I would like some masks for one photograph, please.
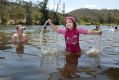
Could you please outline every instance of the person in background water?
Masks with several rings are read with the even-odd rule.
[[[117,30],[118,32],[118,27],[116,25],[114,28],[115,33]]]
[[[100,27],[100,25],[96,25],[96,28],[92,30],[101,30]]]
[[[61,28],[56,25],[55,26],[49,18],[48,21],[49,25],[53,28],[53,30],[60,34],[63,34],[65,38],[66,49],[65,47],[66,52],[65,57],[66,55],[66,63],[61,71],[61,75],[67,78],[78,77],[80,77],[80,75],[75,72],[77,72],[78,60],[80,58],[81,54],[81,49],[79,43],[79,38],[80,34],[85,34],[96,35],[100,35],[101,33],[101,31],[92,30],[88,30],[81,28],[76,25],[76,19],[74,17],[70,16],[66,17],[64,20],[64,24],[65,28]]]
[[[16,33],[13,34],[12,38],[12,42],[13,44],[16,48],[16,52],[19,54],[23,54],[24,52],[24,44],[27,43],[28,39],[25,33],[24,34],[24,30],[27,28],[20,26],[22,25],[17,25],[16,29]]]

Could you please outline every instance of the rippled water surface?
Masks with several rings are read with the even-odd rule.
[[[61,68],[64,66],[65,62],[64,56],[62,54],[64,50],[65,47],[64,40],[63,36],[56,33],[52,31],[48,25],[46,31],[44,30],[42,35],[42,37],[40,33],[43,26],[24,26],[27,28],[25,32],[28,36],[29,41],[27,42],[29,43],[25,44],[23,49],[18,51],[20,51],[21,52],[16,51],[16,50],[12,44],[11,39],[12,36],[15,31],[15,26],[2,26],[1,24],[0,29],[0,78],[7,78],[10,80],[48,80],[49,74],[57,71],[56,68]],[[98,58],[94,58],[86,56],[87,55],[82,55],[80,59],[79,60],[79,67],[90,67],[94,68],[98,65],[102,66],[101,67],[100,69],[96,68],[101,73],[97,74],[98,78],[96,79],[101,80],[119,80],[119,31],[115,32],[109,31],[103,31],[101,36],[93,35],[81,35],[80,38],[80,44],[81,48],[87,51],[93,47],[100,47],[100,50],[101,52]],[[96,27],[92,26],[85,26],[81,25],[81,27],[83,27],[87,29],[92,29]],[[105,26],[100,27],[103,29],[109,29],[109,27]],[[59,26],[62,27],[64,26]]]

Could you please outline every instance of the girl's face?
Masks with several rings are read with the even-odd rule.
[[[72,30],[74,27],[73,21],[70,19],[66,19],[66,24],[65,24],[67,29]]]
[[[19,27],[17,31],[18,34],[22,34],[23,32],[23,28],[21,27]]]

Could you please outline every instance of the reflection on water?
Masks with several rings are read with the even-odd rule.
[[[61,72],[61,75],[67,78],[78,77],[80,77],[80,75],[76,74],[77,72],[78,59],[80,56],[81,55],[77,53],[73,54],[75,53],[67,53],[66,56],[66,60],[65,58],[66,62],[66,63],[63,68]]]
[[[21,45],[16,48],[14,47],[13,46],[11,42],[11,37],[15,31],[15,30],[14,26],[0,26],[0,56],[4,57],[4,59],[0,59],[0,69],[1,69],[0,73],[0,77],[9,77],[13,80],[47,80],[50,73],[54,72],[56,76],[55,78],[50,78],[53,80],[57,80],[59,79],[58,76],[65,75],[63,76],[68,76],[70,72],[75,72],[76,70],[76,68],[74,65],[66,64],[65,58],[63,54],[65,53],[63,51],[65,46],[64,44],[64,40],[63,36],[55,33],[48,27],[47,26],[48,30],[43,32],[42,40],[41,41],[40,34],[42,26],[27,26],[26,33],[27,34],[29,39],[28,44],[21,46]],[[96,68],[97,60],[91,57],[87,57],[86,55],[82,55],[78,62],[80,63],[77,65],[81,67],[77,69],[80,71],[79,74],[84,77],[89,76],[89,75],[85,74],[83,73],[87,71],[90,75],[90,72],[90,68],[91,68],[95,67],[94,69],[91,69],[92,70],[96,69],[97,70],[95,74],[95,72],[92,72],[91,74],[94,75],[96,74],[97,80],[118,80],[119,78],[119,69],[118,71],[119,65],[119,42],[118,44],[119,38],[119,31],[115,32],[103,32],[103,34],[101,38],[101,45],[102,47],[100,55],[100,63],[99,63],[101,67],[100,69]],[[88,50],[95,46],[96,40],[95,38],[98,36],[86,35],[87,36],[81,35],[80,38],[80,44],[82,49]],[[59,75],[57,76],[57,73],[56,68],[60,68],[61,75]],[[85,28],[91,29],[95,28],[94,26],[90,26],[88,27],[86,26]],[[16,56],[20,54],[22,57]],[[105,26],[104,26],[104,28],[109,28]],[[89,67],[89,68],[85,68],[84,70],[84,67]],[[103,71],[103,68],[107,68],[105,69]],[[24,54],[24,55],[21,54],[25,53]]]
[[[3,50],[11,48],[12,47],[8,45],[9,43],[9,38],[10,40],[9,34],[8,34],[5,32],[0,32],[0,50]]]
[[[103,72],[103,73],[107,75],[107,77],[108,75],[111,80],[119,80],[119,68],[110,68],[106,70]]]
[[[24,45],[20,44],[18,44],[16,48],[16,52],[18,55],[22,54],[20,55],[24,54]]]

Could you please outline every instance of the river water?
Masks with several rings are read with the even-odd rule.
[[[1,79],[0,80],[3,78],[6,80],[48,80],[49,74],[58,71],[55,69],[60,68],[64,67],[65,61],[64,57],[65,56],[61,55],[64,51],[65,46],[64,42],[64,38],[63,36],[52,31],[52,30],[48,25],[47,28],[47,32],[44,31],[45,34],[42,34],[42,38],[40,33],[43,26],[33,26],[35,25],[29,26],[24,26],[28,29],[24,30],[28,37],[28,43],[24,45],[24,48],[18,51],[16,50],[11,41],[11,36],[12,38],[13,33],[15,33],[15,26],[8,26],[0,25],[0,77]],[[98,78],[98,80],[119,80],[119,35],[119,31],[115,32],[111,31],[103,31],[101,36],[97,35],[80,35],[80,45],[83,50],[87,51],[91,49],[93,47],[100,47],[100,53],[98,57],[99,58],[90,57],[86,55],[82,55],[80,59],[79,58],[79,62],[78,66],[81,67],[90,67],[94,68],[98,66],[96,65],[100,65],[99,73],[100,71],[102,72],[96,75],[100,75]],[[92,25],[91,26],[79,25],[82,27],[88,29],[93,29],[96,27]],[[105,26],[101,26],[102,29],[112,29],[109,27]],[[60,27],[63,27],[61,24]],[[44,42],[41,41],[45,40],[44,41]],[[43,37],[46,36],[45,38]]]

